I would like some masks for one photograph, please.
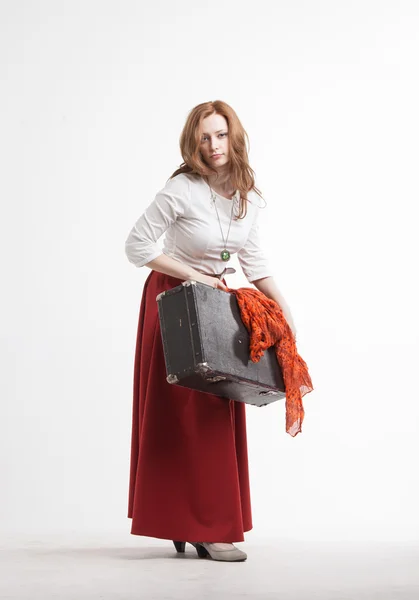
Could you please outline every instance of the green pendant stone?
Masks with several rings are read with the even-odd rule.
[[[224,261],[228,261],[230,258],[230,253],[226,250],[225,250],[221,252],[221,259]]]

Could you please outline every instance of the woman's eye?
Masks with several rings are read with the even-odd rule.
[[[227,133],[226,132],[224,133],[218,134],[221,136],[227,136]],[[205,135],[202,139],[203,142],[207,140],[208,139]]]

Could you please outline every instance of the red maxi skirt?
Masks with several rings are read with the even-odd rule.
[[[230,543],[244,541],[244,532],[252,529],[251,505],[248,466],[245,404],[240,402],[170,384],[166,380],[166,372],[156,297],[161,292],[181,284],[182,280],[152,270],[144,285],[139,316],[134,368],[132,435],[128,517],[132,519],[131,534],[182,541],[226,542]]]

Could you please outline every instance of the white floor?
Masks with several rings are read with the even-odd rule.
[[[77,599],[96,600],[164,599],[171,600],[205,599],[300,600],[419,600],[419,545],[394,543],[318,543],[274,540],[245,542],[235,544],[248,553],[248,560],[240,563],[225,563],[198,558],[194,548],[187,544],[185,555],[177,555],[172,542],[137,536],[113,535],[87,538],[71,536],[17,539],[9,538],[0,546],[0,600],[17,599],[46,600],[51,598],[63,600]]]

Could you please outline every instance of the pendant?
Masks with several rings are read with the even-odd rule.
[[[221,258],[223,261],[227,261],[230,260],[230,253],[225,248],[221,253]]]

